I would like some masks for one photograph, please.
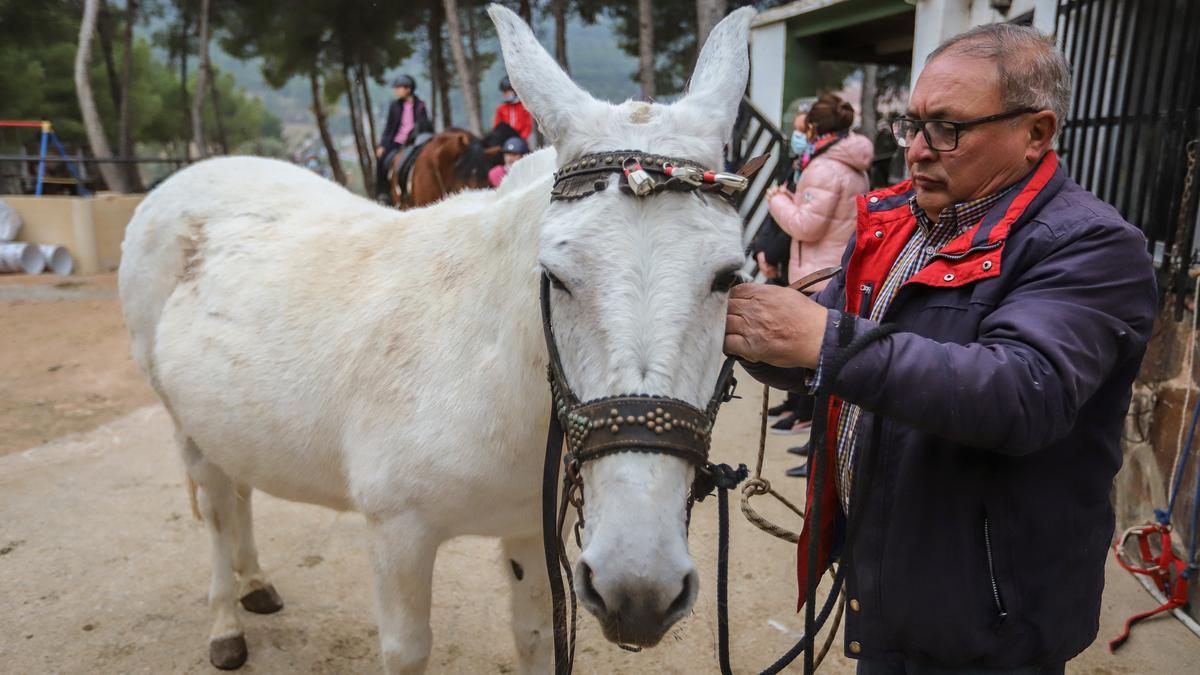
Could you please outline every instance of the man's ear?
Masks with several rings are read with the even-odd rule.
[[[1034,164],[1050,150],[1058,128],[1058,122],[1056,114],[1051,110],[1044,110],[1032,114],[1026,153],[1026,159]]]

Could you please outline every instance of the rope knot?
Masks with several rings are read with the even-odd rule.
[[[715,484],[717,488],[725,490],[730,490],[734,489],[744,480],[748,477],[749,473],[748,467],[744,464],[739,464],[737,468],[735,469],[726,464],[718,464],[713,467],[716,473],[715,480]]]
[[[1170,526],[1170,514],[1167,510],[1159,508],[1155,508],[1154,511],[1155,520],[1160,524],[1166,526]]]
[[[771,485],[769,481],[764,478],[758,477],[747,479],[742,488],[742,494],[749,496],[756,496],[766,494],[771,491]]]
[[[715,464],[709,463],[698,470],[693,489],[696,501],[703,501],[705,497],[711,495],[714,489],[729,490],[735,489],[750,474],[746,464],[739,464],[737,470],[726,464]]]

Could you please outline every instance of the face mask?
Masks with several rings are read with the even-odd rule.
[[[794,155],[801,156],[809,149],[810,145],[809,140],[805,134],[799,131],[794,130],[790,142],[791,149]]]
[[[505,96],[502,98],[503,102],[510,104],[515,103],[520,99],[514,94],[510,96]]]

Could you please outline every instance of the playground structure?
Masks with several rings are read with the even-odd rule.
[[[48,182],[55,183],[74,184],[80,196],[90,196],[91,192],[86,185],[86,180],[81,170],[82,166],[80,158],[73,158],[68,155],[53,127],[52,122],[46,121],[0,120],[0,128],[40,128],[40,150],[36,158],[37,164],[37,175],[34,194],[38,196],[43,195],[44,187]],[[54,144],[59,156],[70,172],[72,179],[46,176],[46,166],[50,141]],[[28,159],[20,155],[19,162]]]
[[[164,156],[141,157],[137,156],[100,158],[87,156],[82,149],[70,154],[54,129],[52,122],[44,120],[0,120],[0,135],[7,129],[39,129],[38,151],[33,154],[25,144],[4,143],[4,138],[0,137],[0,168],[16,165],[16,171],[0,171],[0,194],[30,194],[36,196],[48,195],[55,184],[66,189],[60,193],[85,197],[105,189],[103,179],[97,172],[88,170],[92,165],[107,164],[122,166],[133,165],[166,165],[165,170],[157,170],[142,176],[149,187],[192,162],[192,157]],[[61,175],[53,175],[58,167],[65,167],[66,171],[60,171]],[[20,148],[16,153],[9,152],[13,146]],[[56,152],[51,154],[51,143]]]

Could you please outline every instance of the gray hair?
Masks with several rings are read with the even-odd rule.
[[[998,68],[1002,102],[1006,110],[1025,108],[1054,111],[1059,130],[1069,115],[1071,84],[1070,68],[1063,54],[1056,46],[1052,38],[1030,27],[1006,23],[996,23],[978,26],[944,41],[926,59],[927,64],[938,56],[948,52],[992,60]]]

